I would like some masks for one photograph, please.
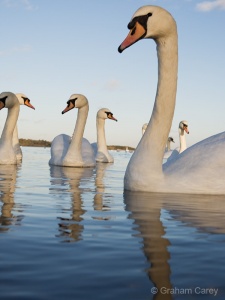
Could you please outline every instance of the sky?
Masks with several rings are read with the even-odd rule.
[[[24,93],[32,101],[35,111],[21,105],[18,123],[19,138],[52,140],[61,133],[72,135],[77,117],[77,108],[65,114],[61,114],[70,96],[74,93],[85,95],[89,102],[89,112],[84,135],[90,142],[96,142],[96,112],[103,107],[110,109],[119,122],[106,120],[105,127],[107,144],[136,147],[142,135],[142,125],[150,121],[157,85],[157,65],[156,46],[153,40],[141,40],[120,54],[117,49],[128,34],[127,25],[135,11],[143,5],[156,5],[167,9],[176,20],[178,29],[179,61],[177,99],[170,135],[175,139],[174,147],[179,146],[178,125],[181,120],[188,120],[190,134],[186,138],[188,147],[209,136],[225,131],[225,0],[155,0],[149,1],[140,0],[0,0],[0,30],[1,34],[0,53],[0,92],[9,91],[15,93]],[[8,109],[1,109],[0,114],[0,132],[4,125]]]

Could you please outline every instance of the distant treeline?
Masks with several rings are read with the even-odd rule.
[[[49,147],[51,146],[51,142],[44,140],[39,140],[23,139],[19,139],[20,144],[21,146],[34,147]]]
[[[21,146],[34,147],[51,147],[51,142],[45,140],[41,140],[23,139],[19,139],[20,144]],[[134,150],[134,148],[128,146],[110,145],[106,147],[110,150]]]
[[[113,145],[109,145],[106,147],[110,150],[130,150],[128,151],[132,150],[131,151],[135,150],[135,148],[129,146],[125,146]]]

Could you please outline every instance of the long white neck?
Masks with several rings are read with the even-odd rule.
[[[20,109],[19,102],[18,104],[16,103],[13,107],[8,109],[7,119],[6,120],[5,125],[3,129],[0,141],[0,145],[8,146],[12,147],[12,140],[14,129],[15,129],[19,114]]]
[[[8,112],[7,117],[4,128],[3,129],[0,141],[0,164],[16,164],[17,162],[16,156],[14,152],[13,147],[12,141],[13,133],[19,114],[19,112],[20,108],[19,103],[17,99],[12,107],[8,108]]]
[[[163,176],[162,169],[162,164],[164,152],[172,122],[175,106],[177,82],[178,58],[177,32],[175,32],[165,39],[157,40],[158,68],[158,84],[155,102],[151,118],[145,133],[142,138],[128,165],[127,172],[130,173],[139,171],[138,172],[144,176],[150,176],[154,177],[156,182]]]
[[[13,134],[13,145],[17,144],[18,142],[19,144],[18,130],[17,126],[16,124]]]
[[[98,118],[96,119],[97,135],[97,141],[98,151],[103,152],[103,153],[107,152],[107,148],[105,134],[105,120],[100,118]]]
[[[13,138],[12,142],[14,151],[16,155],[18,161],[22,160],[22,156],[23,156],[19,141],[18,132],[18,128],[16,124],[13,134]]]
[[[89,105],[87,103],[86,105],[80,108],[79,107],[77,119],[71,142],[66,155],[65,158],[68,156],[76,157],[77,160],[81,160],[82,161],[81,149],[82,145],[82,140],[84,133],[85,126],[88,114],[89,109]]]
[[[170,141],[167,141],[167,151],[168,151],[172,150],[170,148]]]
[[[180,145],[180,148],[179,153],[184,152],[182,151],[186,150],[187,146],[186,145],[186,141],[185,134],[184,130],[180,129],[179,130]]]

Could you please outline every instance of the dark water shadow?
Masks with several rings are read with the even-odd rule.
[[[225,224],[224,220],[225,212],[225,196],[199,195],[175,194],[143,193],[124,191],[124,197],[125,209],[130,212],[129,218],[134,220],[133,228],[135,232],[139,231],[139,236],[142,238],[143,252],[149,264],[149,268],[147,268],[146,272],[150,280],[156,289],[154,295],[152,295],[153,299],[173,299],[176,297],[171,294],[165,293],[165,289],[174,289],[171,280],[171,276],[172,272],[170,264],[170,254],[169,250],[171,243],[166,237],[166,229],[161,220],[161,216],[162,210],[167,210],[174,220],[182,222],[189,226],[196,228],[199,231],[214,235],[225,233]]]

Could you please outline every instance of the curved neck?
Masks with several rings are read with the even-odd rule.
[[[186,145],[186,141],[185,134],[184,130],[180,129],[179,130],[180,145],[180,148],[179,153],[184,152],[182,151],[186,150],[187,146]]]
[[[107,151],[107,148],[105,134],[105,120],[103,119],[98,118],[96,119],[97,135],[97,141],[98,151]]]
[[[80,108],[79,107],[77,119],[75,127],[71,141],[70,145],[68,149],[67,154],[71,153],[74,155],[80,155],[81,157],[81,152],[82,140],[84,133],[85,126],[88,114],[89,109],[89,105],[87,103],[86,105]]]
[[[3,129],[0,141],[0,144],[8,145],[12,145],[12,140],[14,129],[15,129],[19,114],[20,107],[18,102],[13,107],[8,109],[7,119],[6,120],[5,125]]]
[[[178,52],[177,33],[176,32],[166,39],[156,41],[157,45],[158,63],[158,83],[156,97],[152,114],[149,124],[133,156],[137,160],[142,160],[137,162],[141,165],[143,159],[147,158],[143,172],[149,174],[150,169],[155,177],[162,176],[162,165],[164,152],[172,122],[174,112],[176,97],[177,80],[178,60]]]
[[[18,129],[16,124],[14,131],[13,132],[13,145],[19,144]]]

